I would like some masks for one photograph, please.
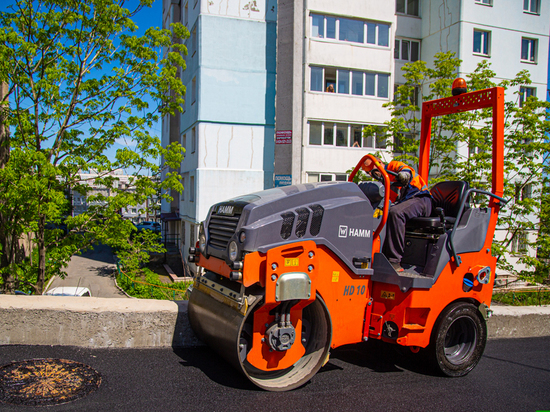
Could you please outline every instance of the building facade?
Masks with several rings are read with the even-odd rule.
[[[346,171],[352,168],[364,154],[377,152],[387,161],[391,159],[391,152],[382,134],[367,139],[361,133],[365,125],[383,126],[390,118],[390,111],[382,106],[393,98],[394,87],[404,81],[401,69],[404,64],[421,59],[430,63],[438,52],[453,51],[462,61],[457,77],[473,71],[479,62],[487,59],[499,77],[495,81],[514,78],[520,70],[529,70],[533,84],[521,87],[521,99],[533,95],[543,98],[547,89],[550,7],[540,0],[397,0],[393,1],[357,0],[338,2],[327,0],[263,0],[243,2],[228,0],[164,0],[164,22],[180,21],[189,28],[187,67],[181,76],[188,89],[183,115],[163,120],[163,138],[167,142],[177,139],[186,147],[186,157],[182,165],[184,193],[170,205],[163,204],[163,211],[179,212],[179,228],[172,228],[182,234],[181,249],[184,257],[196,238],[197,224],[204,219],[211,204],[243,194],[276,186],[306,182],[346,180]],[[507,99],[512,100],[514,89],[509,89]]]

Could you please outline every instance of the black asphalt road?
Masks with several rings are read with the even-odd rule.
[[[495,340],[489,341],[483,358],[475,370],[465,377],[452,379],[432,375],[416,360],[378,342],[346,346],[333,351],[330,361],[310,382],[300,389],[284,393],[271,393],[258,390],[210,350],[206,348],[180,350],[162,349],[141,350],[125,349],[87,349],[67,347],[29,346],[0,346],[0,365],[19,360],[44,357],[64,358],[85,363],[101,373],[103,382],[98,390],[82,399],[62,405],[49,407],[17,407],[0,403],[1,411],[153,411],[259,411],[485,411],[527,411],[550,410],[550,337],[540,338]]]

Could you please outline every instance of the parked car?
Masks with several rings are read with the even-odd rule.
[[[43,295],[54,296],[72,296],[87,297],[91,297],[91,292],[88,288],[84,287],[64,286],[60,287],[56,287],[49,290],[43,293]]]
[[[138,231],[145,230],[150,230],[155,232],[159,232],[161,231],[161,227],[160,223],[156,222],[149,221],[145,221],[140,223],[136,225]]]

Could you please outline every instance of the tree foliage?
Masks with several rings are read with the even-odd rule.
[[[491,70],[490,63],[483,61],[467,77],[468,91],[498,86],[504,87],[506,93],[505,112],[505,178],[504,197],[511,200],[501,212],[497,228],[506,231],[504,238],[493,242],[493,254],[498,257],[498,267],[527,278],[548,276],[549,264],[539,256],[550,251],[547,227],[548,215],[548,189],[543,180],[548,176],[548,155],[550,147],[548,140],[550,128],[546,110],[550,107],[549,103],[531,96],[523,101],[520,87],[531,85],[531,79],[528,70],[520,71],[514,79],[496,82],[497,74]],[[434,118],[432,125],[430,164],[430,185],[442,180],[465,180],[473,187],[490,191],[492,167],[492,109],[484,109]],[[416,94],[422,94],[422,102],[450,96],[452,84],[461,63],[452,52],[436,54],[432,69],[423,61],[406,64],[403,68],[405,83],[398,87],[393,101],[385,105],[391,110],[392,118],[387,122],[388,146],[392,148],[396,159],[418,168],[419,138],[421,122],[420,101],[415,101]],[[538,258],[535,253],[522,253],[518,262],[528,265],[528,271],[519,270],[509,261],[511,247],[519,242],[539,252]],[[488,199],[481,197],[471,199],[478,204],[486,204]],[[375,129],[367,127],[364,132],[371,136]]]
[[[149,132],[159,117],[180,109],[185,91],[179,72],[185,68],[186,47],[178,41],[189,36],[187,29],[179,24],[171,25],[172,30],[149,28],[139,35],[133,17],[144,8],[151,6],[152,0],[129,1],[121,0],[18,0],[0,15],[0,81],[6,86],[2,101],[0,117],[9,130],[0,140],[7,157],[0,156],[0,268],[4,289],[12,291],[17,273],[36,273],[37,292],[41,291],[46,276],[60,272],[72,255],[96,242],[104,242],[120,249],[130,248],[133,225],[121,218],[121,209],[142,203],[166,188],[182,191],[179,175],[172,170],[162,182],[157,177],[161,172],[159,157],[165,158],[164,167],[178,168],[184,151],[177,143],[163,148],[159,138]],[[86,213],[71,217],[69,192],[73,190],[88,198],[89,208]],[[37,259],[22,259],[21,242],[24,238],[30,239],[37,250]],[[132,174],[129,187],[122,187],[114,171],[123,169]],[[110,195],[92,193],[89,184],[92,171],[95,183],[109,190]],[[128,142],[122,149],[114,150],[115,143]],[[129,11],[128,4],[136,6]]]

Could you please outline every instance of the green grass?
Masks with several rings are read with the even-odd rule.
[[[193,282],[177,282],[169,284],[165,284],[160,280],[159,275],[147,268],[143,268],[133,273],[118,273],[117,278],[118,285],[123,289],[131,296],[138,298],[150,299],[173,300],[187,300],[187,296],[186,291]]]
[[[531,291],[511,291],[502,293],[500,292],[493,294],[492,301],[493,303],[497,303],[515,306],[531,306],[550,305],[550,290],[535,290]]]

